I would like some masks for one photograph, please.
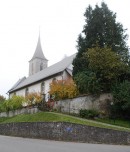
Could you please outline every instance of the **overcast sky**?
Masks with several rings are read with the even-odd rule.
[[[102,0],[0,0],[0,94],[5,96],[7,92],[17,80],[24,76],[28,76],[29,66],[28,62],[32,57],[34,53],[37,44],[39,32],[39,25],[40,27],[40,32],[42,48],[45,56],[49,61],[49,66],[61,60],[65,55],[69,55],[68,56],[77,52],[76,47],[76,41],[79,34],[82,31],[85,19],[83,15],[85,11],[89,4],[94,7],[96,4],[100,4]],[[123,24],[123,27],[128,29],[127,33],[130,35],[130,9],[129,0],[120,1],[118,0],[105,0],[110,10],[117,13],[117,20]]]

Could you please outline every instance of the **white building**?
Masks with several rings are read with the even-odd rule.
[[[36,49],[34,54],[32,58],[29,62],[29,75],[26,79],[26,77],[21,78],[8,92],[9,93],[9,97],[11,97],[14,95],[24,96],[24,97],[29,93],[35,92],[39,92],[43,94],[45,94],[45,99],[47,102],[48,98],[48,93],[50,85],[50,84],[54,79],[59,80],[64,80],[68,79],[72,77],[72,62],[75,56],[75,54],[69,57],[67,57],[55,64],[49,67],[48,66],[48,61],[45,57],[43,53],[40,40],[40,35],[39,37]]]

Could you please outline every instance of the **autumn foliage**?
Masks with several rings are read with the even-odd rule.
[[[74,82],[72,81],[74,80],[55,80],[57,81],[53,81],[50,85],[50,92],[49,90],[50,95],[55,99],[53,100],[58,100],[62,99],[73,98],[77,96],[78,95],[78,91],[76,86]]]
[[[86,57],[86,58],[88,61],[89,62],[88,67],[89,68],[93,71],[101,75],[99,76],[103,79],[109,80],[116,79],[121,75],[127,72],[129,67],[128,68],[128,64],[124,63],[121,58],[121,56],[117,54],[113,51],[112,50],[112,49],[107,47],[101,48],[97,45],[96,46],[96,47],[88,49],[88,51],[84,54]]]
[[[42,101],[42,97],[40,93],[32,92],[33,93],[29,93],[25,98],[27,102],[27,105],[34,105],[40,103]]]

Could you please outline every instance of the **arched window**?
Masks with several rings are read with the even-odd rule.
[[[40,66],[40,71],[43,70],[43,63],[41,63]]]
[[[41,84],[41,93],[44,94],[45,92],[45,83],[43,81]]]
[[[29,93],[29,89],[27,87],[25,91],[25,95],[26,97]]]

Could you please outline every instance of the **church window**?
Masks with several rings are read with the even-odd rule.
[[[29,93],[29,89],[27,87],[25,91],[25,95],[26,97]]]
[[[45,93],[45,83],[43,81],[41,84],[41,93]]]
[[[40,71],[43,70],[43,63],[41,63],[40,66]]]

